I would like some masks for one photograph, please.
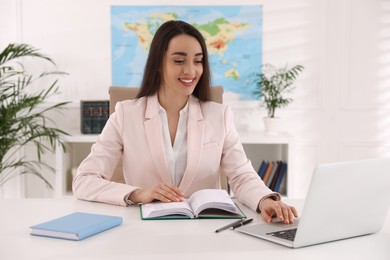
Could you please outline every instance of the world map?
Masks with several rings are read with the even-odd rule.
[[[238,95],[239,100],[249,100],[254,99],[252,92],[255,87],[252,80],[253,75],[260,71],[262,60],[262,6],[258,5],[252,6],[111,6],[112,74],[112,86],[126,86],[139,87],[142,79],[143,71],[152,39],[154,34],[161,24],[170,20],[183,20],[195,26],[204,36],[208,50],[212,75],[212,85],[223,85],[225,93],[232,92]]]

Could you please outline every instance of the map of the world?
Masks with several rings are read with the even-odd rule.
[[[112,85],[119,86],[128,86],[139,87],[142,79],[143,70],[153,35],[161,24],[169,20],[183,20],[195,26],[205,38],[208,49],[212,74],[212,85],[220,85],[224,87],[225,93],[232,92],[238,94],[240,100],[248,100],[253,99],[252,93],[254,86],[252,80],[253,74],[260,71],[262,59],[262,6],[258,5],[253,6],[111,6],[111,15],[112,55]]]

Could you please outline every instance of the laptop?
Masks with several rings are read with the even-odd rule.
[[[297,248],[375,233],[381,230],[385,221],[390,203],[390,158],[381,158],[365,160],[322,164],[316,167],[312,177],[310,186],[300,218],[295,220],[294,224],[272,223],[252,224],[235,229],[236,231],[280,244],[288,247]]]

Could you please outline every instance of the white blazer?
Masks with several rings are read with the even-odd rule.
[[[78,173],[73,182],[73,192],[77,198],[86,200],[102,202],[119,205],[127,205],[124,199],[126,195],[138,188],[149,188],[160,182],[172,184],[171,176],[167,167],[163,142],[162,127],[159,115],[159,105],[157,95],[119,102],[115,106],[115,112],[111,115],[97,141],[92,147],[91,152],[78,168]],[[179,188],[188,197],[197,190],[209,188],[219,188],[219,173],[221,168],[226,175],[232,190],[239,201],[256,211],[259,201],[264,197],[271,194],[280,197],[278,193],[273,193],[263,182],[259,177],[246,156],[237,131],[233,123],[233,116],[230,108],[226,105],[210,102],[203,102],[190,95],[189,102],[188,131],[187,141],[188,145],[187,166],[181,182]],[[123,156],[123,172],[126,185],[109,181],[113,174],[118,162]]]

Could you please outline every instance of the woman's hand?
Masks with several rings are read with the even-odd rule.
[[[261,214],[264,220],[269,223],[271,222],[273,217],[277,217],[286,224],[292,224],[294,221],[294,217],[298,217],[298,214],[295,208],[291,206],[289,206],[285,204],[281,201],[276,201],[271,198],[267,198],[262,201],[260,208]]]
[[[181,190],[176,187],[172,185],[161,183],[157,183],[154,187],[147,189],[140,189],[136,190],[130,194],[129,199],[130,200],[135,203],[149,203],[155,200],[166,202],[179,202],[184,200],[184,194]]]

